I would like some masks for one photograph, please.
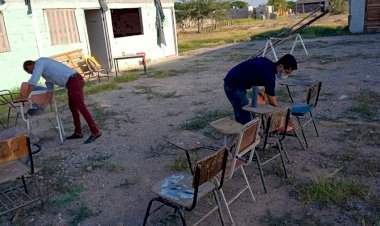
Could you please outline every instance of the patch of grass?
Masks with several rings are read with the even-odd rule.
[[[196,130],[204,128],[207,125],[211,122],[218,119],[229,116],[232,116],[232,111],[230,110],[226,110],[228,111],[215,111],[206,113],[202,115],[200,115],[193,119],[188,122],[181,125],[181,128],[187,130]]]
[[[98,154],[100,155],[91,156],[87,157],[87,165],[83,167],[83,170],[89,170],[88,167],[91,167],[91,170],[93,170],[104,167],[108,165],[107,160],[113,155],[109,154]]]
[[[73,219],[71,219],[70,224],[71,225],[77,225],[84,221],[86,219],[94,215],[94,214],[89,207],[88,207],[83,203],[82,202],[79,208],[80,209],[69,209],[69,213],[73,216]]]
[[[120,187],[127,189],[128,189],[137,184],[138,180],[138,179],[134,177],[134,178],[129,179],[125,179],[120,185]]]
[[[168,215],[163,219],[161,219],[158,221],[158,225],[168,226],[171,225],[178,225],[179,222],[177,221],[181,218],[177,215],[179,214],[177,214],[172,213]]]
[[[137,80],[141,77],[140,76],[139,74],[135,72],[131,72],[131,73],[121,75],[121,76],[114,77],[113,80],[114,82],[119,83],[126,83]]]
[[[153,77],[159,79],[161,79],[169,77],[175,76],[182,73],[180,72],[182,71],[171,69],[169,70],[157,70],[151,71],[148,75],[148,77]]]
[[[171,155],[172,153],[168,144],[159,144],[155,146],[151,146],[148,151],[148,152],[145,153],[145,158],[153,158],[160,157],[162,155]]]
[[[176,95],[176,91],[171,92],[162,94],[161,93],[157,94],[161,97],[165,99],[170,98],[178,98],[182,96],[180,95]]]
[[[172,161],[168,166],[169,170],[179,172],[189,172],[189,165],[188,161],[186,157],[179,157]],[[196,159],[194,155],[192,155],[191,158],[192,160],[190,161],[195,162],[196,160],[194,159]]]
[[[135,93],[138,94],[153,94],[153,90],[151,86],[143,85],[137,85],[139,86],[135,86],[136,90]]]
[[[305,203],[309,203],[314,201],[319,202],[326,204],[334,204],[343,208],[349,200],[353,198],[365,199],[369,191],[368,187],[358,182],[341,179],[339,180],[331,178],[327,178],[317,181],[313,181],[312,183],[308,184],[301,185],[299,192],[300,199]]]
[[[125,168],[122,164],[118,162],[113,161],[108,164],[108,165],[110,169],[110,171],[114,172],[119,173],[123,172],[125,169]]]
[[[110,82],[100,83],[86,83],[86,85],[84,88],[84,94],[86,95],[90,95],[103,92],[113,90],[117,90],[122,88],[114,81],[108,81]]]
[[[191,105],[196,106],[203,105],[207,104],[203,101],[192,101]]]
[[[91,112],[97,124],[101,127],[105,127],[106,121],[113,118],[112,117],[116,114],[114,112],[101,107],[97,104],[92,104],[91,107]]]
[[[50,177],[55,175],[56,174],[60,172],[61,168],[57,165],[44,165],[42,169],[43,173],[48,176]]]
[[[348,131],[341,132],[339,136],[340,140],[341,140],[356,146],[359,145],[380,145],[380,126],[375,124],[369,125],[365,124],[361,125],[353,124],[347,125],[349,126],[347,127],[352,128]]]
[[[347,110],[348,112],[352,112],[357,113],[365,119],[370,120],[376,120],[378,117],[377,113],[380,108],[379,106],[380,102],[380,93],[369,90],[363,90],[358,93],[358,94],[354,99],[356,103]]]
[[[321,221],[317,218],[312,215],[308,215],[304,214],[300,217],[297,218],[293,212],[288,212],[282,215],[277,217],[273,215],[271,211],[267,210],[266,214],[264,215],[260,218],[260,222],[265,225],[272,226],[276,226],[297,225],[310,225],[308,226],[317,225],[323,225]]]
[[[84,192],[86,190],[82,187],[71,187],[67,190],[66,194],[63,197],[53,201],[53,203],[54,205],[63,206],[67,205],[75,201],[78,201],[80,193]]]

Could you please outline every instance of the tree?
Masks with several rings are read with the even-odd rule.
[[[285,0],[268,0],[268,1],[267,5],[271,5],[274,6],[275,10],[278,11],[280,10],[285,11],[287,8],[287,1]]]
[[[288,1],[287,4],[287,9],[292,9],[293,12],[297,11],[296,10],[296,2],[292,1]]]
[[[230,8],[239,9],[241,9],[248,8],[248,4],[247,2],[239,1],[234,1],[230,3]]]
[[[198,30],[199,34],[203,28],[203,21],[206,19],[211,19],[216,20],[221,18],[225,16],[225,11],[229,6],[228,2],[223,0],[182,0],[181,3],[175,4],[176,16],[180,18],[179,20],[184,20],[188,19],[193,20],[197,22]]]
[[[348,0],[330,0],[329,5],[330,12],[333,14],[340,14],[347,13],[348,11],[349,5]]]

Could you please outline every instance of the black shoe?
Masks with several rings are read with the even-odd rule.
[[[78,139],[83,138],[83,135],[74,133],[70,136],[66,137],[66,139]]]
[[[85,144],[91,143],[101,136],[102,134],[100,131],[96,134],[91,134],[88,138],[84,143]]]

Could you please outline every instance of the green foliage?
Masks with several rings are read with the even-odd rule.
[[[329,178],[318,181],[315,181],[308,185],[302,185],[299,192],[301,200],[306,203],[309,203],[313,201],[317,201],[326,204],[335,204],[342,207],[353,197],[357,198],[364,199],[369,191],[369,189],[364,185],[360,183],[352,181],[344,180],[338,180]]]
[[[274,7],[276,11],[279,10],[286,10],[288,5],[286,0],[268,0],[267,6],[268,5],[274,6]]]
[[[182,125],[182,129],[191,130],[195,130],[204,128],[207,125],[211,122],[215,120],[219,119],[223,117],[230,116],[232,115],[232,111],[228,110],[230,111],[221,112],[217,111],[209,112],[195,118],[189,122]]]
[[[90,84],[90,82],[88,86],[86,83],[84,90],[85,95],[89,95],[94,94],[111,90],[121,89],[116,82],[112,81],[104,83]]]
[[[225,9],[229,9],[229,4],[227,1],[207,0],[182,0],[183,2],[175,4],[176,17],[178,22],[182,22],[187,19],[196,21],[198,26],[198,33],[200,33],[203,28],[203,20],[207,19],[211,19],[215,21],[225,18]]]
[[[330,13],[333,14],[341,14],[346,13],[348,12],[349,4],[348,0],[330,0],[329,5]]]
[[[89,207],[88,207],[83,203],[82,203],[79,209],[71,209],[69,210],[70,214],[74,216],[74,218],[70,221],[70,225],[78,225],[83,221],[88,218],[94,215],[94,214]]]
[[[287,1],[287,7],[288,9],[292,9],[294,13],[296,10],[296,2],[294,1]]]
[[[243,1],[234,1],[230,3],[230,8],[239,9],[244,9],[248,8],[248,3]]]

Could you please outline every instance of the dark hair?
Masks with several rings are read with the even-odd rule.
[[[276,65],[278,65],[282,64],[284,68],[284,69],[288,69],[295,70],[297,69],[297,62],[293,55],[289,54],[287,54],[282,57],[276,62]]]
[[[26,72],[28,70],[27,67],[36,63],[34,62],[36,61],[28,60],[23,63],[23,68]]]

